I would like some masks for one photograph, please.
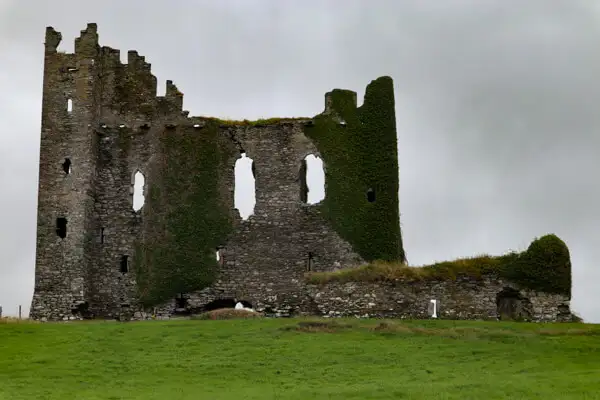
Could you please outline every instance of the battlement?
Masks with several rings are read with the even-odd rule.
[[[38,229],[36,253],[36,286],[32,309],[33,318],[63,319],[67,315],[81,315],[83,307],[97,315],[108,316],[121,312],[121,307],[151,307],[205,289],[214,293],[200,301],[204,304],[214,296],[250,296],[253,303],[285,309],[289,304],[304,300],[302,277],[306,271],[329,271],[339,266],[352,267],[370,259],[404,260],[399,224],[397,150],[392,80],[388,77],[378,78],[368,86],[364,105],[357,107],[356,91],[334,89],[326,94],[324,111],[311,117],[233,121],[203,116],[191,116],[183,108],[183,93],[171,79],[165,81],[165,96],[157,96],[157,81],[146,58],[135,50],[127,51],[127,63],[122,63],[120,50],[100,45],[96,24],[90,23],[75,40],[74,53],[57,51],[63,35],[50,26],[46,29],[38,208]],[[254,215],[243,221],[236,205],[237,162],[242,158],[249,162],[254,186]],[[317,204],[308,203],[308,154],[322,160],[325,198]],[[137,173],[143,175],[142,194],[144,203],[141,209],[133,207]]]

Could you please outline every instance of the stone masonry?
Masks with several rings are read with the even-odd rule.
[[[119,51],[99,44],[96,24],[90,23],[75,41],[75,52],[70,54],[57,51],[63,36],[51,27],[46,28],[39,184],[35,287],[30,317],[39,320],[63,320],[89,318],[145,318],[155,313],[167,317],[180,313],[192,313],[240,301],[268,314],[281,315],[374,316],[378,317],[429,318],[429,299],[439,299],[439,315],[443,318],[495,318],[503,312],[522,315],[524,319],[544,321],[565,319],[568,313],[568,299],[557,296],[526,292],[510,293],[506,301],[497,296],[513,286],[492,277],[483,283],[451,282],[412,284],[329,284],[321,287],[305,284],[306,271],[329,271],[357,266],[367,261],[326,219],[318,207],[305,203],[303,161],[310,153],[323,159],[327,185],[327,160],[303,130],[311,119],[271,120],[250,125],[231,123],[218,125],[217,146],[227,157],[227,167],[218,171],[216,191],[232,225],[231,233],[217,246],[219,269],[215,282],[204,289],[173,295],[171,299],[151,307],[143,306],[139,297],[137,271],[134,263],[136,244],[157,235],[151,208],[146,205],[136,212],[132,208],[134,175],[139,171],[145,176],[144,194],[148,199],[150,187],[162,179],[161,172],[168,167],[161,153],[160,139],[166,135],[199,135],[214,118],[190,117],[182,108],[183,95],[171,81],[166,81],[166,96],[156,96],[157,81],[145,59],[135,51],[128,51],[128,64],[121,64]],[[234,207],[234,165],[242,152],[252,159],[256,190],[255,214],[243,221]],[[387,203],[392,225],[399,226],[397,191]],[[325,95],[325,114],[334,112],[331,92]],[[386,188],[397,188],[398,172],[396,168],[387,175],[395,179]],[[347,90],[349,103],[356,107],[356,94]],[[368,230],[364,235],[378,235]],[[386,192],[385,184],[378,193]],[[371,207],[384,207],[375,202]]]

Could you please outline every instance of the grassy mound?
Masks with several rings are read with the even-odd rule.
[[[555,235],[551,234],[534,240],[525,252],[519,253],[511,253],[500,256],[483,255],[474,257],[457,259],[419,267],[411,267],[403,263],[376,261],[357,268],[339,270],[332,272],[321,272],[307,274],[307,282],[313,284],[325,284],[331,282],[386,282],[409,281],[438,280],[454,280],[460,277],[467,277],[473,279],[481,279],[487,275],[494,275],[507,279],[530,289],[571,296],[571,265],[569,251],[565,243]]]
[[[243,309],[223,308],[221,309],[213,310],[193,317],[193,319],[208,320],[218,320],[241,319],[246,319],[261,318],[263,315],[260,313],[247,310]]]

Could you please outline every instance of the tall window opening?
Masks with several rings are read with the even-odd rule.
[[[312,252],[308,252],[307,265],[307,271],[313,271],[314,267],[314,256]]]
[[[234,207],[238,209],[243,220],[247,220],[254,212],[256,202],[255,181],[256,172],[253,160],[247,156],[245,152],[242,152],[241,156],[236,162],[234,168],[235,179],[234,194]]]
[[[123,273],[127,273],[129,270],[129,260],[128,255],[122,255],[120,265],[120,272]]]
[[[62,239],[66,238],[67,232],[67,219],[63,217],[60,217],[56,219],[56,232],[58,236]]]
[[[73,103],[72,99],[69,98],[67,101],[67,112],[70,113],[72,112]]]
[[[145,182],[145,178],[143,174],[139,170],[134,174],[133,190],[133,210],[137,212],[143,207],[145,201],[144,192]]]
[[[316,204],[322,201],[325,197],[325,175],[323,166],[323,162],[321,158],[310,154],[301,161],[300,174],[300,198],[303,203],[312,204]]]

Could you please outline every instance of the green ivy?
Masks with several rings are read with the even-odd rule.
[[[525,287],[550,293],[555,293],[567,295],[570,299],[572,286],[570,252],[568,248],[564,242],[554,234],[548,234],[533,241],[525,252],[506,263],[502,273],[506,278],[520,284]]]
[[[366,89],[364,104],[356,108],[354,92],[336,89],[330,93],[332,114],[323,113],[314,118],[314,124],[305,126],[305,134],[314,141],[323,158],[326,169],[326,197],[319,206],[338,234],[350,243],[358,254],[366,260],[404,261],[405,256],[402,244],[399,219],[398,188],[398,162],[393,83],[391,77],[382,77],[371,82]],[[367,192],[370,188],[375,191],[375,202],[367,202]],[[340,124],[339,118],[346,124]]]
[[[230,170],[231,166],[226,165],[230,157],[226,146],[219,146],[217,123],[210,123],[200,132],[181,132],[173,130],[166,130],[160,140],[161,149],[158,153],[161,157],[154,165],[153,177],[158,177],[156,181],[149,181],[143,216],[145,238],[136,245],[134,261],[136,268],[139,296],[142,303],[147,306],[152,306],[173,298],[179,293],[187,293],[209,287],[214,281],[218,271],[218,264],[215,258],[216,248],[224,243],[233,229],[232,218],[220,191],[220,174]]]

